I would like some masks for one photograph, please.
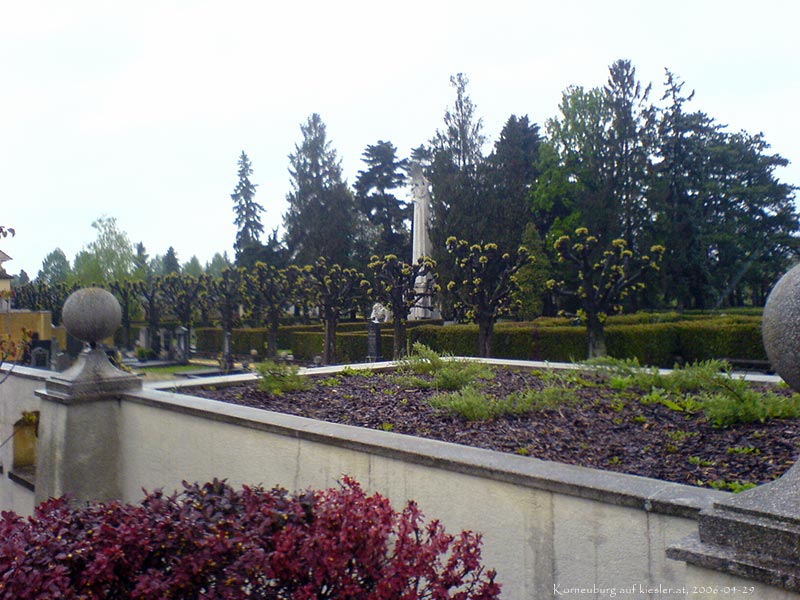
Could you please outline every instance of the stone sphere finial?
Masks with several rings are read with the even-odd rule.
[[[779,280],[770,293],[763,312],[762,329],[762,338],[765,351],[773,369],[796,391],[800,391],[800,264],[790,270]]]
[[[99,288],[83,288],[74,292],[66,299],[62,311],[62,320],[68,332],[76,338],[89,343],[93,348],[97,342],[113,335],[119,327],[121,322],[121,308],[116,298],[109,291]]]

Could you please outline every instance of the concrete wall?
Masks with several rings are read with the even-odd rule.
[[[484,563],[497,569],[506,599],[523,600],[574,595],[583,598],[609,598],[609,591],[635,598],[663,598],[661,591],[638,593],[641,589],[661,590],[686,584],[686,564],[666,559],[665,548],[697,530],[696,514],[724,493],[626,475],[576,467],[380,431],[343,426],[151,389],[107,401],[118,407],[118,452],[115,466],[122,499],[138,502],[144,489],[179,489],[181,480],[205,481],[217,476],[235,484],[281,485],[291,490],[334,486],[344,473],[355,477],[369,490],[386,494],[398,509],[409,499],[415,499],[429,518],[440,518],[452,533],[468,528],[484,533]],[[22,410],[38,409],[39,401],[32,392],[43,387],[42,371],[22,369],[0,387],[0,432],[7,432]],[[8,477],[7,470],[0,478],[0,507],[29,515],[33,508],[33,494]],[[43,414],[42,427],[49,421]]]
[[[119,470],[124,498],[133,502],[141,497],[141,489],[178,488],[182,479],[204,481],[218,476],[234,483],[258,483],[295,489],[330,487],[344,474],[352,475],[371,491],[379,491],[391,498],[396,508],[414,498],[429,518],[440,518],[451,532],[471,529],[483,532],[485,564],[495,567],[504,586],[503,598],[520,599],[558,597],[558,590],[585,588],[596,590],[580,597],[608,598],[607,589],[633,585],[653,588],[683,585],[686,565],[666,559],[665,547],[697,530],[694,515],[723,493],[642,478],[570,466],[379,431],[343,426],[158,391],[147,391],[125,397],[120,413],[121,441]]]
[[[30,488],[11,479],[13,475],[11,471],[13,462],[13,424],[22,417],[23,412],[40,410],[40,399],[33,393],[44,386],[44,380],[49,373],[41,370],[18,366],[14,370],[12,376],[0,385],[0,444],[4,444],[0,449],[0,464],[3,472],[0,476],[0,509],[13,511],[23,515],[32,514],[34,507],[34,493]],[[0,381],[8,370],[7,364],[0,371]]]

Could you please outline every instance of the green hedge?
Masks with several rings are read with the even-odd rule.
[[[252,348],[257,350],[260,355],[264,354],[268,335],[266,328],[242,328],[233,330],[232,341],[232,350],[235,355],[249,355]],[[221,328],[205,327],[194,329],[196,347],[198,352],[209,353],[217,353],[222,352],[223,344],[223,333]]]
[[[766,361],[761,338],[761,320],[759,316],[742,315],[696,318],[674,321],[670,312],[668,317],[662,322],[648,322],[644,317],[633,315],[628,325],[625,319],[610,320],[606,328],[606,342],[609,355],[619,358],[637,358],[641,364],[672,367],[679,359],[689,363],[714,358]],[[586,359],[586,336],[584,327],[571,325],[564,319],[537,320],[525,323],[501,322],[496,325],[494,337],[494,355],[498,358],[540,360],[555,362],[579,361]],[[478,328],[475,324],[433,325],[423,322],[414,322],[408,330],[409,345],[419,341],[439,352],[462,356],[477,355]],[[279,328],[279,348],[291,349],[297,360],[309,361],[322,354],[324,337],[321,325],[303,325]],[[367,335],[366,322],[342,324],[337,330],[337,362],[362,362],[367,357]],[[244,356],[254,347],[262,354],[267,337],[267,329],[234,329],[233,352]],[[222,350],[222,331],[217,328],[199,328],[195,330],[198,350],[214,353]],[[383,357],[391,357],[393,340],[391,327],[385,324],[382,335]]]
[[[767,360],[761,340],[760,319],[749,317],[745,320],[741,317],[719,318],[685,321],[626,325],[607,325],[606,330],[606,342],[609,355],[619,358],[637,358],[641,364],[671,367],[678,361],[693,362],[716,358],[725,358],[745,360]],[[567,362],[583,360],[587,357],[585,328],[580,326],[554,326],[521,328],[500,323],[496,326],[494,337],[494,356],[504,358]],[[422,327],[408,333],[410,343],[421,342],[438,351],[463,356],[476,355],[478,331],[477,325],[452,325],[445,327]]]

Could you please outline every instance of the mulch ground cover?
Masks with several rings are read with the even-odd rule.
[[[576,465],[627,473],[692,485],[738,490],[742,484],[763,484],[781,475],[794,463],[800,443],[800,419],[781,419],[716,428],[701,413],[688,414],[659,403],[643,404],[634,391],[618,392],[599,379],[586,385],[570,384],[578,400],[556,408],[537,410],[519,415],[472,421],[431,406],[426,400],[436,394],[435,390],[414,388],[398,384],[390,373],[313,378],[314,386],[309,390],[273,395],[260,391],[255,384],[191,391],[194,395],[257,408],[343,424],[383,430]],[[536,373],[498,368],[493,379],[484,383],[484,391],[499,396],[527,388],[540,389],[546,385]]]

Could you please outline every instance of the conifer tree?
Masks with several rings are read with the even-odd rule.
[[[324,257],[328,262],[343,265],[350,264],[353,238],[355,231],[355,216],[353,196],[342,176],[340,161],[327,138],[326,128],[320,116],[314,113],[301,128],[304,140],[295,147],[295,152],[289,156],[292,181],[292,190],[287,196],[289,207],[283,219],[286,232],[286,243],[292,259],[298,264],[310,264],[320,257]]]
[[[234,246],[236,253],[237,260],[243,251],[252,246],[260,245],[260,236],[265,232],[261,219],[261,214],[265,209],[254,200],[257,184],[250,182],[250,177],[253,173],[250,161],[243,150],[238,161],[238,182],[231,197],[234,203],[234,211],[236,215],[234,222],[238,229]]]

